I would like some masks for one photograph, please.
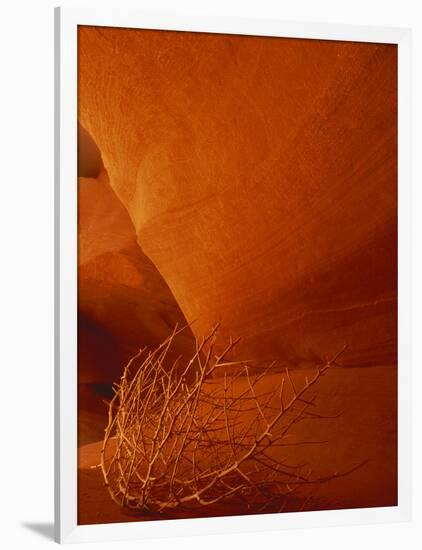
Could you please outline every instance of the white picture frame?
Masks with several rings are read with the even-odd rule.
[[[230,533],[304,527],[403,521],[410,519],[411,482],[410,446],[411,442],[411,420],[410,271],[410,77],[411,34],[409,29],[288,22],[271,20],[142,13],[123,9],[56,8],[55,15],[55,111],[56,115],[55,130],[55,294],[56,298],[55,323],[55,540],[61,543],[73,542],[106,541],[214,533]],[[399,261],[398,284],[399,293],[398,312],[399,317],[398,346],[398,505],[393,507],[197,519],[77,526],[77,218],[77,25],[86,25],[286,37],[332,40],[392,43],[398,45],[398,171]]]

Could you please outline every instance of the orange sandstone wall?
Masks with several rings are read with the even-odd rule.
[[[79,118],[99,147],[113,189],[132,219],[140,246],[164,278],[188,321],[198,320],[191,328],[199,337],[217,320],[223,320],[223,334],[244,337],[239,353],[255,359],[284,359],[301,364],[337,350],[346,341],[350,347],[345,363],[363,365],[394,363],[396,359],[397,52],[395,45],[389,45],[86,27],[79,27]]]
[[[107,420],[107,408],[103,401],[111,398],[111,385],[120,379],[125,363],[142,347],[155,348],[167,337],[176,324],[183,327],[187,323],[167,285],[155,267],[137,244],[133,226],[126,211],[110,187],[106,173],[102,171],[97,178],[80,177],[78,185],[78,433],[80,445],[102,438]],[[194,337],[188,329],[176,337],[173,356],[184,355],[191,358],[194,347]],[[84,167],[93,165],[84,161]]]

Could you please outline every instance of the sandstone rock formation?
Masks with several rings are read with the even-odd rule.
[[[92,441],[102,437],[106,419],[106,407],[101,401],[110,395],[112,383],[120,378],[123,367],[130,357],[141,347],[154,348],[164,340],[176,325],[185,325],[186,321],[168,287],[157,270],[137,244],[133,226],[127,213],[108,184],[107,174],[103,171],[98,178],[79,178],[78,207],[78,337],[79,429],[80,442]],[[178,336],[175,352],[182,355],[187,352],[190,357],[194,340],[190,330],[186,330]]]
[[[396,319],[397,49],[392,45],[116,29],[79,27],[79,113],[81,122],[97,142],[114,191],[130,215],[140,246],[165,279],[188,321],[198,320],[192,328],[199,337],[216,321],[222,319],[225,334],[244,337],[241,353],[253,359],[285,359],[299,365],[334,351],[347,341],[350,351],[344,363],[359,366],[396,363]],[[124,250],[117,252],[125,281],[121,299],[134,305],[131,321],[124,306],[116,318],[135,340],[147,312],[135,307],[142,293],[140,267],[147,264],[146,256],[134,261],[136,242],[128,240]],[[108,287],[114,285],[111,252],[105,249],[99,257],[80,268],[82,278],[95,273],[95,283],[80,296],[91,317],[107,306]],[[93,191],[82,181],[83,193]]]

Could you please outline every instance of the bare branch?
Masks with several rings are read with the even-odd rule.
[[[351,472],[312,479],[300,473],[303,464],[289,465],[288,448],[306,445],[321,445],[326,441],[310,440],[292,442],[289,438],[292,427],[304,420],[327,418],[307,410],[315,405],[315,396],[306,398],[305,394],[338,359],[345,347],[323,366],[316,367],[314,375],[305,377],[302,386],[293,381],[288,368],[274,376],[275,362],[256,374],[249,361],[229,359],[239,339],[231,340],[221,353],[215,353],[218,323],[196,346],[193,356],[184,365],[180,356],[170,364],[169,355],[176,336],[183,330],[176,327],[168,338],[154,351],[140,350],[125,367],[120,382],[113,386],[114,395],[109,404],[108,417],[101,454],[101,467],[106,486],[113,500],[121,506],[146,513],[177,509],[184,510],[234,502],[248,510],[284,509],[288,496],[300,486],[319,483]],[[286,387],[291,389],[286,397]]]

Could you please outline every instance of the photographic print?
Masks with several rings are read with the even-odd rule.
[[[397,336],[398,44],[79,25],[77,30],[78,156],[77,438],[78,442],[77,523],[83,525],[398,506],[397,439]]]

